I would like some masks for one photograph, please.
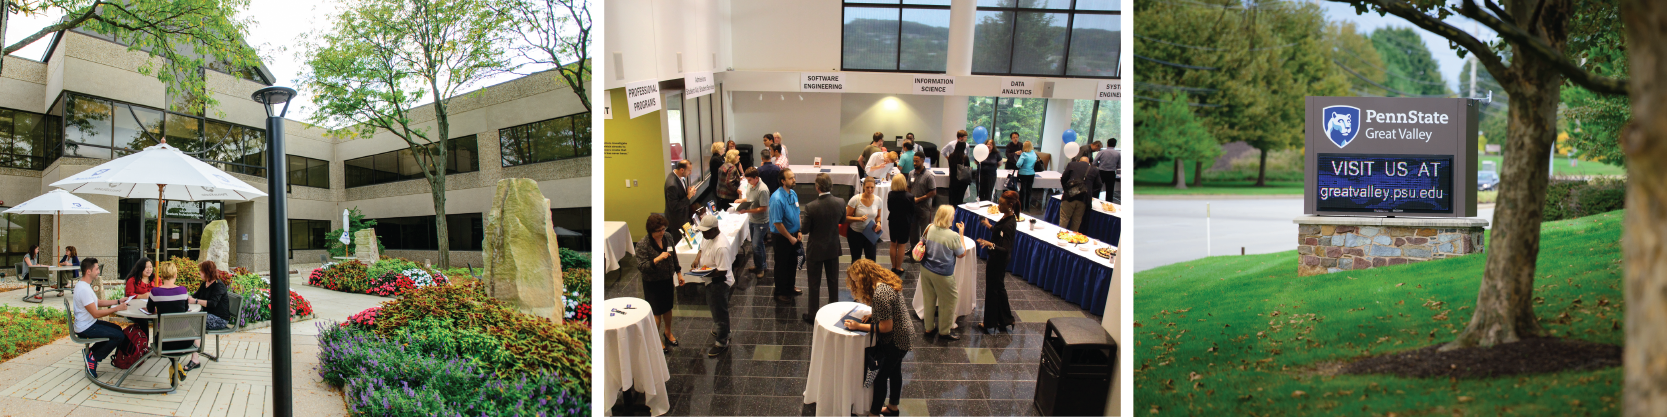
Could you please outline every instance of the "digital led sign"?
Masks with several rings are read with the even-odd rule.
[[[1316,208],[1326,211],[1394,214],[1392,213],[1453,213],[1453,157],[1449,155],[1397,155],[1320,153],[1318,157],[1319,164],[1314,192],[1318,200]]]
[[[1475,217],[1477,150],[1477,103],[1469,98],[1306,97],[1305,102],[1305,214],[1320,215],[1461,217]]]

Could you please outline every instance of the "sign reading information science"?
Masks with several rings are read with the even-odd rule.
[[[1471,99],[1435,98],[1307,97],[1305,113],[1305,213],[1323,215],[1413,216],[1428,217],[1474,217],[1476,208],[1475,202],[1477,155],[1477,107]]]

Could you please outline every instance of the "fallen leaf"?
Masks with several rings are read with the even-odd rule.
[[[1400,287],[1405,285],[1405,283],[1398,283],[1394,286],[1396,287]]]
[[[1292,396],[1293,398],[1305,396],[1307,395],[1307,393],[1303,391],[1299,390],[1293,392]]]
[[[1464,403],[1469,402],[1473,400],[1473,398],[1468,396],[1460,396],[1456,398],[1460,403]]]

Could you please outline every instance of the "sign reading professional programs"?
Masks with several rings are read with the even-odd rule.
[[[1336,215],[1465,217],[1475,216],[1476,124],[1477,105],[1470,99],[1414,98],[1308,97],[1306,101],[1305,158],[1305,214]]]

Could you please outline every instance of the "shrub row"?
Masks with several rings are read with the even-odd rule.
[[[1624,208],[1625,204],[1626,185],[1625,180],[1616,178],[1596,178],[1591,180],[1571,181],[1552,181],[1547,187],[1543,221],[1548,222],[1588,216]]]
[[[0,362],[22,355],[69,334],[65,312],[57,308],[42,306],[23,308],[0,305]]]

